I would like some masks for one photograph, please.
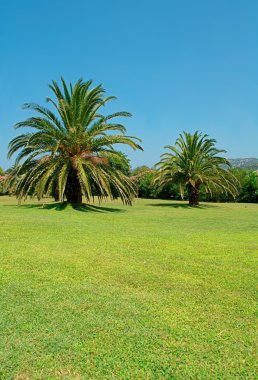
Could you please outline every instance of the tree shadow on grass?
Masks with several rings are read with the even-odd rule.
[[[119,212],[125,212],[125,210],[116,208],[108,207],[97,206],[92,204],[70,204],[66,202],[58,202],[54,203],[32,204],[24,204],[19,206],[19,207],[28,208],[36,208],[40,210],[52,210],[61,211],[65,210],[68,206],[72,207],[75,211],[84,212],[96,212],[101,213],[108,212],[112,213]]]
[[[98,206],[91,204],[83,204],[81,205],[72,205],[73,209],[77,211],[84,212],[98,212],[102,213],[105,212],[116,213],[125,212],[125,210],[117,208],[109,207]]]
[[[200,209],[215,208],[219,206],[207,204],[201,204],[198,206],[189,206],[188,204],[184,203],[149,203],[151,204],[146,204],[146,206],[159,207],[177,208],[190,209]]]

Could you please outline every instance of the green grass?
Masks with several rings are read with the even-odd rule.
[[[133,207],[125,207],[118,202],[76,210],[53,205],[43,207],[28,200],[25,205],[17,206],[15,199],[0,196],[0,279],[1,283],[0,304],[0,379],[78,379],[195,379],[255,379],[255,359],[256,261],[258,249],[258,205],[230,204],[206,204],[197,209],[188,208],[184,203],[154,200],[137,200]]]

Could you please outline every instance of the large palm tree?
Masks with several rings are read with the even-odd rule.
[[[106,116],[100,113],[102,107],[115,97],[105,97],[105,91],[101,85],[91,88],[92,81],[84,82],[80,80],[74,85],[67,85],[63,79],[60,87],[54,80],[50,86],[55,98],[46,98],[52,106],[53,110],[41,106],[37,104],[24,104],[25,108],[36,112],[37,115],[16,124],[16,128],[24,127],[33,129],[13,138],[9,145],[9,157],[18,152],[15,166],[20,168],[17,174],[21,178],[17,186],[17,196],[21,199],[32,193],[40,199],[43,195],[54,194],[62,202],[66,196],[67,202],[81,204],[83,194],[88,202],[92,196],[96,195],[100,200],[108,196],[112,198],[119,196],[125,204],[130,204],[134,195],[134,186],[128,177],[116,168],[126,163],[126,157],[114,148],[114,144],[125,144],[135,149],[142,149],[139,144],[140,140],[134,137],[125,135],[126,127],[113,119],[132,116],[127,112],[119,112]]]
[[[215,147],[216,140],[209,138],[207,134],[202,134],[197,131],[193,134],[183,132],[176,141],[175,146],[166,146],[165,148],[169,149],[169,153],[164,153],[161,157],[161,161],[157,164],[158,172],[156,180],[160,187],[170,182],[174,182],[179,184],[182,198],[186,189],[188,193],[189,205],[194,206],[199,205],[199,196],[200,188],[204,187],[206,191],[212,193],[213,189],[232,194],[234,197],[237,194],[238,182],[234,176],[229,170],[230,164],[227,159],[218,155],[227,151],[220,150]]]

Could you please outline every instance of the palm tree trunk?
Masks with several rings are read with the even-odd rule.
[[[73,204],[82,204],[82,195],[81,188],[79,180],[75,171],[71,171],[68,176],[65,192],[66,198],[67,198],[67,202]]]
[[[199,187],[198,185],[196,186],[195,187],[190,184],[189,183],[188,189],[189,205],[192,206],[198,206],[199,204]]]
[[[55,202],[58,202],[59,200],[59,192],[58,188],[55,188],[54,193],[54,198]]]

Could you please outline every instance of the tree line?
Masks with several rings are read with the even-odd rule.
[[[161,188],[158,187],[155,180],[158,174],[156,168],[150,167],[144,165],[131,169],[130,162],[127,158],[123,167],[119,167],[132,181],[134,183],[135,187],[136,196],[140,198],[174,200],[188,199],[187,194],[181,194],[178,184],[172,182],[167,184]],[[211,194],[207,193],[202,187],[200,191],[200,201],[209,202],[235,202],[258,203],[258,173],[250,169],[240,168],[232,168],[231,170],[233,174],[239,182],[239,191],[235,198],[231,195],[220,191],[215,191]],[[12,181],[6,179],[10,176],[11,170],[4,171],[0,166],[0,195],[16,195],[15,177]],[[57,202],[58,198],[55,193],[51,194]],[[32,191],[29,195],[33,195]]]
[[[35,196],[39,199],[46,196],[53,196],[57,201],[80,205],[84,197],[88,203],[95,196],[100,202],[105,198],[120,198],[126,204],[131,204],[134,197],[177,199],[188,199],[191,206],[197,206],[200,200],[211,201],[229,201],[236,200],[248,202],[257,202],[258,192],[257,174],[232,170],[230,163],[223,155],[227,151],[216,148],[216,140],[200,132],[180,134],[174,145],[168,145],[165,152],[154,168],[142,167],[131,170],[128,158],[115,146],[128,145],[134,150],[143,150],[141,139],[127,134],[125,126],[120,121],[131,116],[130,112],[122,111],[107,115],[103,113],[103,109],[110,101],[115,100],[114,96],[105,96],[105,90],[102,85],[92,87],[92,81],[79,80],[73,85],[68,85],[61,77],[61,85],[54,81],[49,86],[53,96],[46,99],[50,105],[49,109],[35,103],[25,104],[23,107],[33,112],[33,116],[16,124],[15,129],[23,128],[24,132],[12,139],[9,145],[8,157],[16,156],[15,165],[6,173],[0,173],[0,191],[15,194],[20,201],[28,196]]]

